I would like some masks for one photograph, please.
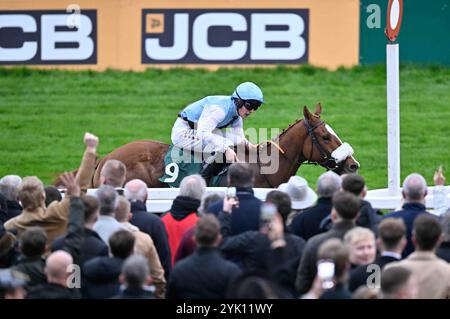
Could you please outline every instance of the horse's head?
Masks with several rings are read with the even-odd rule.
[[[303,146],[303,156],[310,162],[315,162],[329,170],[333,171],[340,175],[344,173],[355,173],[360,166],[353,156],[353,148],[347,143],[343,143],[338,136],[329,125],[326,125],[320,118],[320,114],[322,110],[320,103],[318,103],[315,112],[311,113],[305,105],[303,112],[304,114],[304,122],[308,136]]]

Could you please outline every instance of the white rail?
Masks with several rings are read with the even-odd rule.
[[[179,188],[148,188],[148,199],[146,203],[148,211],[154,213],[160,213],[168,211],[172,205],[172,201],[178,196]],[[371,203],[374,208],[393,210],[401,207],[402,201],[401,195],[395,196],[390,195],[388,189],[376,189],[368,192],[366,199]],[[265,188],[254,188],[254,192],[256,197],[264,201],[266,194],[275,189]],[[433,187],[428,187],[428,195],[426,198],[426,205],[428,209],[434,209]],[[226,187],[207,187],[207,193],[218,192],[226,193]],[[450,201],[450,186],[446,186],[447,196],[447,201]],[[95,194],[96,189],[89,189],[87,194]]]
[[[168,211],[170,208],[174,199],[178,196],[179,192],[179,188],[147,188],[148,195],[148,199],[146,203],[148,213],[149,212],[156,213],[160,213]],[[265,188],[254,188],[254,193],[257,198],[265,201],[266,194],[275,189]],[[221,192],[225,195],[227,187],[207,187],[207,193]],[[88,189],[88,194],[93,195],[96,193],[96,189]]]

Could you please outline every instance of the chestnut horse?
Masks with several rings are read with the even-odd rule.
[[[332,170],[339,174],[356,172],[360,164],[352,157],[352,151],[344,154],[344,158],[336,159],[334,155],[344,146],[335,132],[319,118],[322,110],[321,104],[317,104],[315,112],[311,113],[305,105],[303,112],[304,118],[297,121],[281,132],[275,139],[262,143],[258,147],[258,154],[264,153],[269,155],[269,160],[263,163],[257,154],[256,161],[250,161],[250,166],[255,174],[255,187],[277,187],[282,183],[287,182],[289,178],[295,174],[302,163],[317,164],[322,166],[328,170]],[[169,148],[169,144],[148,140],[141,140],[129,143],[118,148],[103,158],[97,165],[92,183],[94,188],[99,186],[100,172],[105,162],[110,159],[120,160],[127,168],[126,181],[137,178],[143,180],[150,188],[157,187],[168,187],[157,179],[164,175],[164,158]],[[277,171],[264,174],[262,168],[270,166],[273,159],[276,154]],[[251,154],[246,150],[245,162],[251,158]],[[226,186],[226,179],[222,178],[221,185]]]

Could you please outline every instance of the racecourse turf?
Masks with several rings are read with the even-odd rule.
[[[0,69],[0,111],[1,125],[0,156],[0,174],[37,175],[48,185],[59,172],[78,167],[84,147],[82,140],[85,130],[100,136],[99,154],[103,156],[118,147],[133,140],[148,139],[170,142],[170,131],[177,114],[185,105],[206,95],[231,94],[235,86],[242,81],[254,81],[262,88],[267,103],[245,122],[245,128],[284,128],[302,115],[302,106],[307,105],[313,110],[316,103],[320,101],[323,107],[322,118],[333,127],[342,140],[350,143],[361,166],[360,172],[366,179],[369,189],[387,187],[386,78],[385,65],[342,69],[332,72],[310,66],[266,68],[220,69],[216,71],[176,69],[168,70],[150,69],[141,73],[108,70],[104,72],[82,71],[54,71],[32,70],[25,68]],[[434,169],[442,164],[447,174],[450,167],[450,67],[401,65],[400,77],[401,93],[401,178],[414,171],[421,173],[431,184]],[[313,185],[323,168],[303,165],[297,172]]]

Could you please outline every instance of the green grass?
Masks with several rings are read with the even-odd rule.
[[[187,104],[206,95],[230,94],[238,83],[249,80],[258,83],[263,90],[267,104],[246,121],[245,127],[283,128],[302,115],[301,110],[304,104],[313,108],[319,100],[323,107],[322,118],[333,127],[343,140],[351,144],[361,165],[360,173],[365,177],[370,188],[387,187],[386,99],[385,66],[342,68],[334,72],[308,66],[295,68],[280,67],[273,69],[221,69],[217,71],[174,69],[166,71],[150,69],[143,73],[112,71],[100,73],[89,71],[80,72],[31,70],[26,68],[0,69],[0,174],[37,175],[47,184],[60,172],[78,167],[83,149],[82,138],[85,130],[100,136],[99,154],[103,156],[125,143],[139,139],[151,139],[170,142],[170,130],[178,112]],[[431,184],[434,169],[441,164],[450,169],[449,149],[450,141],[450,67],[401,65],[401,178],[414,171],[421,172]],[[313,185],[323,169],[314,166],[302,166],[298,172]]]

